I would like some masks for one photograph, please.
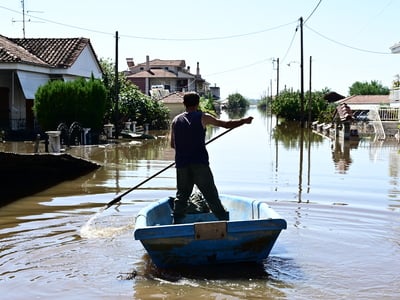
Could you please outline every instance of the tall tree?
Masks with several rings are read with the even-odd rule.
[[[161,103],[142,93],[138,87],[128,80],[124,74],[120,71],[118,80],[119,84],[119,118],[120,125],[122,128],[122,123],[129,120],[136,121],[138,125],[149,124],[151,129],[164,129],[168,128],[169,118],[169,109]],[[114,81],[115,75],[113,64],[110,60],[101,60],[100,62],[104,74],[103,81],[107,91],[106,113],[105,120],[114,121],[113,114],[115,111],[115,79]]]
[[[243,109],[249,107],[250,104],[248,100],[243,96],[239,93],[233,93],[235,94],[230,94],[228,97],[228,108],[231,109]]]
[[[272,102],[271,107],[273,113],[287,120],[301,120],[301,104],[300,93],[299,91],[285,90],[280,93]],[[314,120],[324,113],[328,106],[328,102],[323,98],[326,89],[321,92],[316,91],[311,93],[311,119]],[[306,98],[305,108],[307,109],[309,106],[309,94]]]
[[[370,82],[361,82],[357,81],[350,86],[349,91],[349,95],[353,96],[354,95],[388,95],[390,91],[388,87],[384,87],[380,82],[373,80]]]

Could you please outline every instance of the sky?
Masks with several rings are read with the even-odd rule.
[[[400,54],[391,53],[390,47],[400,42],[400,0],[205,0],[201,1],[179,0],[153,0],[149,1],[125,0],[104,1],[92,0],[71,0],[65,1],[41,0],[0,0],[0,35],[13,38],[25,38],[69,38],[82,37],[89,38],[99,59],[116,60],[116,32],[118,32],[118,67],[120,71],[127,70],[126,58],[133,58],[135,63],[145,63],[147,54],[151,59],[174,60],[184,60],[194,74],[198,62],[201,76],[212,86],[219,86],[223,99],[234,93],[239,93],[249,99],[259,99],[267,95],[275,95],[277,90],[290,89],[301,90],[301,61],[303,57],[303,85],[306,90],[318,91],[326,88],[345,96],[349,95],[349,87],[356,81],[364,82],[377,81],[389,89],[394,79],[400,72]],[[303,18],[303,51],[301,51],[301,35],[300,18]],[[22,3],[25,9],[25,23],[23,22]],[[279,70],[277,62],[279,57]]]

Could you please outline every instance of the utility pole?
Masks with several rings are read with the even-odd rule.
[[[301,87],[300,91],[301,109],[301,127],[304,127],[304,72],[303,53],[303,19],[304,18],[300,17],[300,64],[300,69],[301,75],[300,73],[301,81],[300,85]]]
[[[308,112],[308,127],[311,127],[311,121],[312,103],[312,56],[310,56],[309,61],[309,95]]]
[[[273,96],[272,81],[272,79],[270,79],[270,95],[272,101]]]
[[[23,21],[23,37],[25,40],[25,11],[24,0],[20,1],[22,2],[22,7],[23,19],[22,23]]]
[[[116,31],[116,37],[115,35],[116,40],[115,45],[115,117],[115,122],[114,120],[115,126],[115,138],[118,139],[119,133],[119,87],[118,68],[118,31]]]
[[[277,58],[277,85],[276,96],[279,96],[279,66],[280,68],[279,62],[279,58]]]
[[[275,59],[277,60],[273,59],[272,58],[273,66],[273,70],[275,70],[277,71],[277,75],[276,75],[277,77],[276,82],[277,80],[276,92],[276,96],[280,95],[279,94],[279,58]],[[271,87],[271,100],[272,98],[272,85]],[[277,63],[276,68],[276,70],[275,67],[275,62]]]

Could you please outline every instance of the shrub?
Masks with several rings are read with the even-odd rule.
[[[39,123],[44,130],[49,130],[54,129],[61,123],[71,124],[76,121],[84,127],[92,128],[92,130],[98,130],[102,128],[102,122],[105,111],[106,89],[100,80],[92,78],[89,81],[82,78],[72,81],[65,82],[57,80],[55,81],[50,81],[46,84],[40,87],[36,92],[33,110]]]

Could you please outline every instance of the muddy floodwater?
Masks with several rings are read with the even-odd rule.
[[[302,131],[297,125],[280,122],[253,107],[244,114],[254,116],[253,124],[235,129],[208,145],[213,173],[220,193],[250,197],[267,202],[287,221],[288,227],[280,236],[268,259],[260,265],[229,266],[165,271],[154,267],[141,244],[133,238],[135,215],[144,206],[160,198],[175,195],[175,169],[172,167],[122,198],[122,204],[100,212],[101,208],[120,194],[166,167],[172,162],[174,153],[169,147],[168,132],[152,132],[158,139],[138,141],[123,141],[119,144],[71,148],[66,152],[102,164],[100,169],[72,181],[68,181],[0,208],[0,299],[272,299],[400,299],[400,144],[393,140],[377,141],[372,138],[364,138],[357,142],[335,142],[307,130]],[[1,151],[30,151],[30,143],[7,143],[0,146]],[[208,129],[208,139],[220,133],[225,129]],[[221,117],[229,118],[225,112]]]

